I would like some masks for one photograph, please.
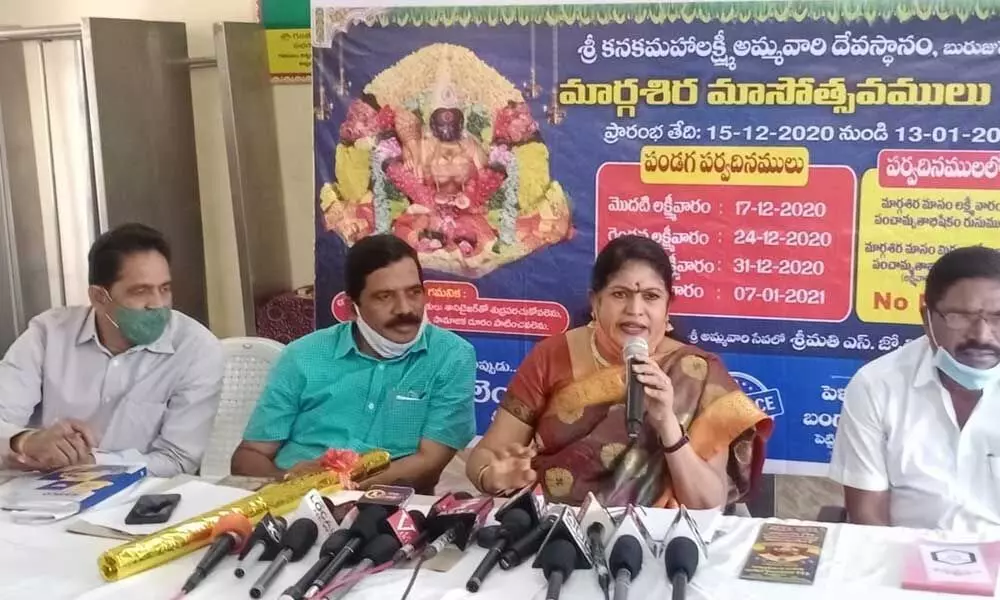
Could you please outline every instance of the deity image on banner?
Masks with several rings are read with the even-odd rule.
[[[572,235],[570,200],[549,172],[549,153],[529,108],[517,87],[463,46],[439,43],[420,48],[376,76],[350,104],[340,130],[334,158],[335,181],[325,183],[319,194],[325,229],[336,232],[349,246],[368,234],[390,232],[409,242],[418,251],[423,267],[468,277],[480,277],[500,267]]]

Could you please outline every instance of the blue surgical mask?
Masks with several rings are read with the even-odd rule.
[[[988,369],[981,369],[969,366],[960,362],[936,342],[930,322],[930,314],[928,314],[928,330],[936,348],[933,360],[934,366],[962,387],[972,391],[980,391],[1000,380],[1000,363]]]
[[[990,369],[979,369],[961,363],[948,352],[939,346],[934,354],[934,365],[951,379],[964,388],[974,391],[980,391],[1000,380],[1000,363]]]

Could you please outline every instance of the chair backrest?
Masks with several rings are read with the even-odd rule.
[[[230,475],[230,463],[233,452],[240,443],[247,423],[265,386],[270,369],[277,360],[284,347],[281,343],[269,339],[250,337],[239,337],[222,340],[225,357],[225,370],[220,401],[208,447],[202,461],[200,474],[205,477],[222,477]]]

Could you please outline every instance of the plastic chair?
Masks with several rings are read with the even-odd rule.
[[[230,475],[230,466],[232,454],[241,441],[247,423],[265,386],[269,372],[285,345],[269,339],[252,337],[239,337],[221,340],[225,356],[225,370],[220,401],[208,446],[202,461],[200,474],[204,477],[224,477]]]

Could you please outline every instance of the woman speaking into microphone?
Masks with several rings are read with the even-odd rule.
[[[764,445],[773,423],[740,389],[717,357],[669,337],[673,271],[668,255],[657,242],[642,236],[624,236],[611,241],[598,256],[593,268],[590,298],[592,323],[538,343],[517,370],[492,424],[469,458],[466,473],[483,493],[504,493],[540,480],[548,500],[578,505],[592,491],[607,505],[684,506],[696,509],[716,508],[741,500],[757,484],[764,458]],[[646,411],[637,437],[629,437],[626,425],[627,374],[622,352],[628,344],[631,356],[644,339],[649,354],[631,358],[635,382],[642,386]]]

